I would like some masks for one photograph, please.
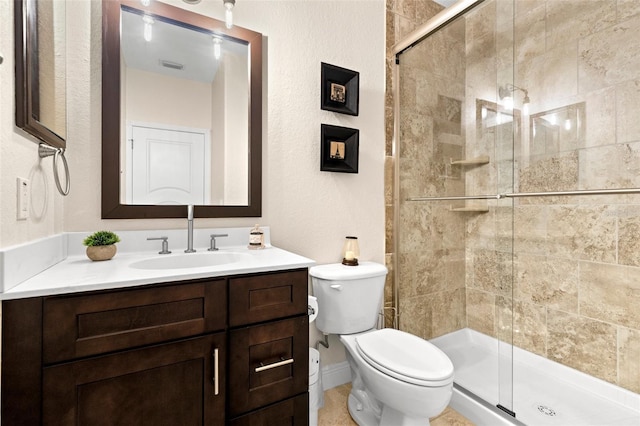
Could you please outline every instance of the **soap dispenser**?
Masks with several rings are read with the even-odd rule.
[[[257,223],[251,230],[250,233],[249,244],[248,249],[262,249],[265,247],[264,242],[264,233]]]

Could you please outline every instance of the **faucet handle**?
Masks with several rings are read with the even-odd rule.
[[[168,237],[164,236],[160,236],[162,237],[148,237],[147,240],[162,240],[162,250],[157,253],[162,254],[169,254],[172,252],[168,250]]]
[[[216,246],[216,238],[219,237],[226,237],[229,235],[227,234],[211,234],[210,237],[211,237],[210,244],[210,249],[209,247],[208,251],[217,251],[218,249]]]

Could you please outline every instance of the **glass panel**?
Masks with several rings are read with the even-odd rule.
[[[413,197],[472,196],[513,192],[513,163],[514,138],[521,136],[522,116],[521,106],[505,105],[499,97],[499,85],[513,86],[513,48],[505,40],[511,40],[512,10],[503,2],[488,1],[430,35],[400,55],[398,68],[399,96],[398,124],[399,210],[397,259],[400,321],[401,329],[431,340],[450,357],[456,370],[456,384],[494,405],[502,405],[511,410],[513,405],[512,360],[513,236],[512,200],[408,201]]]

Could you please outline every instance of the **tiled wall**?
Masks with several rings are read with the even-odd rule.
[[[451,63],[457,43],[446,41],[448,56],[422,55],[436,61],[437,72],[423,63],[405,71],[408,84],[401,95],[401,108],[414,112],[404,114],[401,183],[401,222],[399,236],[402,249],[399,256],[401,328],[427,338],[465,326],[507,340],[512,337],[515,345],[640,393],[640,195],[523,198],[488,202],[488,213],[453,213],[443,204],[404,203],[405,197],[425,194],[454,195],[633,187],[640,187],[640,53],[640,2],[625,0],[498,0],[469,15],[463,27],[448,30],[452,38],[462,30],[467,40],[463,64]],[[577,104],[585,108],[579,124],[574,121],[568,131],[562,123],[545,131],[539,126],[535,135],[529,116],[521,114],[515,134],[513,124],[491,125],[478,124],[477,99],[497,104],[497,88],[508,81],[528,91],[531,117]],[[491,163],[457,170],[442,166],[459,153],[467,158],[488,154]],[[459,135],[454,132],[455,115],[437,115],[455,109],[455,99],[461,102]],[[419,69],[433,70],[428,89],[423,88],[426,74],[417,75]],[[515,90],[514,98],[521,113],[524,91]],[[459,88],[456,67],[466,73]],[[425,122],[421,108],[432,113]],[[446,75],[446,85],[436,83]]]

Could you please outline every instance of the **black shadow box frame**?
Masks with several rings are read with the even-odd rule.
[[[355,116],[358,116],[359,110],[359,73],[355,71],[350,70],[326,63],[321,63],[321,109]]]
[[[358,173],[359,143],[359,130],[355,129],[324,124],[321,124],[321,153],[320,170],[325,171],[349,173]]]

